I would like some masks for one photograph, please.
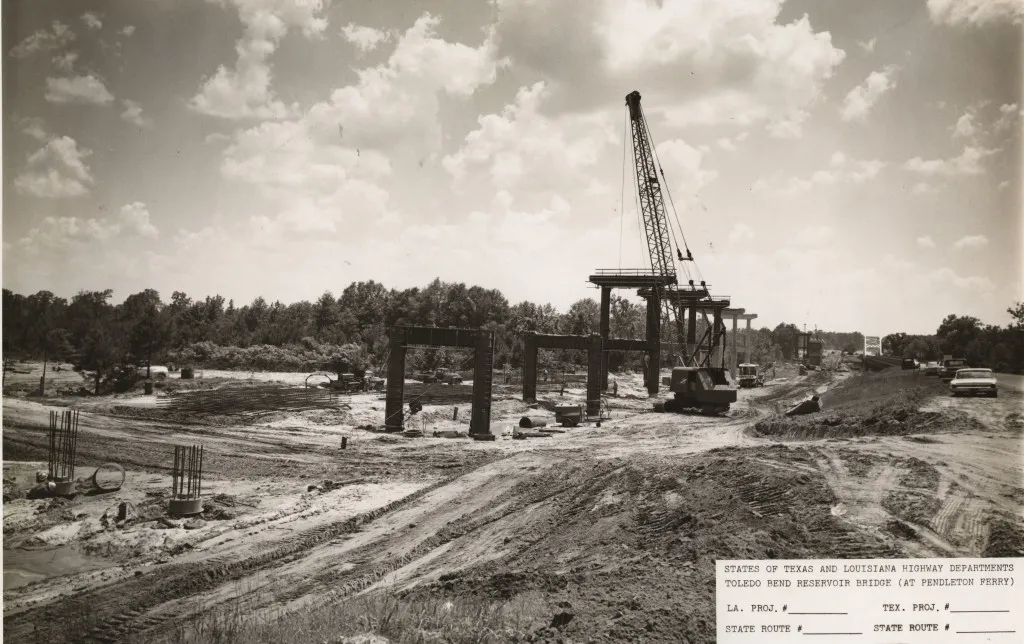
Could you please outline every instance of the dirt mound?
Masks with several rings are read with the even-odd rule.
[[[726,448],[682,460],[660,459],[580,463],[529,478],[512,489],[508,503],[517,507],[515,526],[504,539],[507,554],[502,559],[445,575],[428,587],[409,591],[417,594],[504,601],[527,593],[542,595],[549,606],[571,605],[574,618],[560,627],[561,635],[572,640],[603,637],[626,641],[701,642],[714,639],[715,560],[725,559],[865,557],[891,556],[894,552],[880,537],[865,534],[830,512],[837,501],[806,449],[775,446],[768,448]],[[549,629],[555,613],[536,615],[538,630]]]
[[[921,411],[920,406],[928,394],[924,390],[911,389],[892,392],[884,399],[866,402],[858,407],[845,400],[837,407],[824,406],[821,413],[792,417],[774,414],[759,421],[754,425],[753,432],[757,435],[775,438],[812,439],[877,435],[900,435],[924,433],[934,433],[984,428],[978,421],[967,415],[954,410],[948,410],[942,413],[933,411]]]

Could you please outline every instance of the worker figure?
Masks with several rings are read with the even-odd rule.
[[[617,396],[618,392],[617,381],[613,381],[612,386],[613,392],[613,396]]]
[[[546,368],[543,373],[544,378],[544,382],[547,383],[548,381],[548,371]]]

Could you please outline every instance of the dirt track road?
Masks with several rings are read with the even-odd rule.
[[[781,541],[774,556],[815,556],[962,556],[993,555],[1023,545],[1024,498],[1019,411],[1023,393],[985,400],[929,399],[927,409],[956,408],[981,424],[933,435],[869,436],[798,441],[769,441],[748,431],[754,422],[830,384],[822,373],[741,392],[740,401],[724,419],[617,411],[600,427],[579,428],[544,439],[482,443],[436,439],[407,440],[286,419],[258,427],[189,427],[82,414],[87,458],[107,449],[150,474],[152,488],[161,482],[160,446],[201,439],[211,452],[212,491],[253,505],[231,520],[210,523],[193,533],[141,525],[117,533],[81,528],[86,543],[106,538],[117,555],[129,540],[140,552],[103,571],[88,571],[5,591],[5,638],[27,642],[44,633],[50,642],[79,641],[78,633],[89,633],[90,641],[122,641],[129,635],[145,640],[162,628],[231,604],[267,614],[334,602],[383,587],[414,589],[475,570],[536,570],[531,574],[558,575],[611,564],[595,555],[611,545],[584,545],[605,532],[602,521],[627,522],[642,544],[656,543],[684,519],[675,518],[690,489],[697,499],[728,493],[718,504],[740,503],[745,522],[783,521],[792,513],[824,509],[801,520],[826,522],[820,542]],[[715,534],[741,534],[750,528],[734,525],[735,509],[726,512],[709,501],[683,513],[697,517],[710,548],[686,574],[705,575],[722,548]],[[36,449],[43,407],[5,400],[5,448]],[[514,423],[526,406],[511,400],[498,403],[493,426],[498,432]],[[367,481],[330,492],[305,492],[306,482],[356,477]],[[621,407],[645,408],[638,382],[626,387]],[[679,493],[673,491],[681,475],[671,471],[692,471]],[[350,450],[337,450],[340,435],[350,436]],[[647,486],[660,479],[663,491],[652,495]],[[635,512],[660,498],[642,517]],[[558,536],[572,524],[573,536]]]

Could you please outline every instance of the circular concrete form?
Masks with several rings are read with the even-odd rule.
[[[69,496],[74,494],[76,490],[76,483],[73,479],[69,481],[56,481],[52,493],[55,496]]]
[[[168,513],[172,516],[187,516],[201,513],[203,510],[202,499],[174,499],[170,500]]]

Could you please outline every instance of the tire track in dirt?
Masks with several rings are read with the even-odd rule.
[[[218,566],[210,566],[208,562],[180,564],[62,600],[41,609],[21,613],[4,618],[4,636],[12,641],[26,641],[40,638],[38,625],[43,625],[44,639],[50,642],[113,642],[181,616],[172,611],[165,614],[149,614],[155,609],[174,600],[208,590],[260,570],[280,565],[312,548],[343,535],[359,531],[362,526],[412,503],[461,476],[460,472],[377,509],[291,536],[280,542],[273,550]]]

